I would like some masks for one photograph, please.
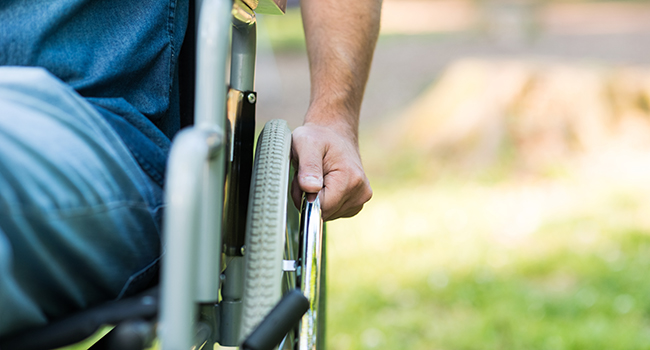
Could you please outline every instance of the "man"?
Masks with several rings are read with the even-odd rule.
[[[188,0],[6,0],[0,7],[0,120],[0,336],[46,323],[50,320],[107,300],[119,298],[147,285],[155,275],[160,251],[160,220],[164,167],[171,137],[179,129],[177,59],[187,23]],[[378,30],[380,0],[303,0],[302,7],[311,72],[311,103],[303,126],[294,131],[292,154],[299,170],[291,192],[297,201],[301,191],[320,194],[326,220],[356,215],[372,194],[360,161],[357,136],[359,110]]]

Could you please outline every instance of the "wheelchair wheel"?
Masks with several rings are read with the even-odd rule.
[[[241,339],[246,337],[279,301],[282,295],[282,265],[285,242],[290,164],[291,132],[284,120],[272,120],[266,124],[258,140],[251,183],[246,239],[244,290],[242,313],[242,327],[240,333]]]

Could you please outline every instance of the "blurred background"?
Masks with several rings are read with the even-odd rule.
[[[381,31],[361,116],[361,152],[375,195],[358,216],[328,224],[329,349],[649,349],[650,337],[650,2],[570,2],[531,0],[384,0]],[[260,17],[258,72],[259,125],[272,118],[286,118],[293,129],[301,123],[309,101],[309,75],[298,8],[281,17]]]

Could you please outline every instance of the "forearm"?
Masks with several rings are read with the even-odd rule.
[[[323,216],[326,220],[354,216],[372,196],[372,191],[362,166],[358,146],[358,122],[362,99],[379,30],[381,0],[300,0],[310,66],[311,89],[310,106],[305,117],[304,126],[294,129],[292,141],[292,159],[298,166],[298,173],[292,185],[292,196],[297,206],[300,202],[302,193],[319,194],[323,211]]]
[[[381,0],[301,0],[301,6],[311,73],[311,85],[310,108],[305,118],[305,123],[313,123],[333,127],[353,137],[356,141],[358,130],[358,119],[362,100],[379,29]]]

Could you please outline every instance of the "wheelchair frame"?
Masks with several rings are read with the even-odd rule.
[[[167,212],[164,223],[165,257],[163,261],[159,334],[163,350],[198,348],[203,344],[219,343],[226,346],[237,346],[240,342],[241,313],[243,290],[246,216],[252,167],[256,94],[254,90],[254,80],[256,49],[256,13],[243,1],[203,0],[196,3],[198,16],[197,37],[197,66],[194,126],[183,130],[176,137],[170,154],[166,187]],[[286,251],[287,258],[283,265],[286,273],[295,274],[296,284],[309,302],[309,309],[290,339],[300,339],[282,342],[289,348],[311,349],[322,348],[324,322],[319,323],[319,308],[325,300],[319,300],[321,272],[323,268],[323,242],[320,204],[317,200],[313,202],[303,201],[299,254],[296,260],[291,258],[296,252]],[[276,311],[276,318],[295,317],[298,306],[287,306]],[[275,324],[263,321],[259,327],[261,333],[270,334],[280,332]],[[230,51],[230,90],[225,86],[229,47]],[[226,258],[226,269],[220,274],[222,252]],[[270,340],[262,340],[262,348],[269,346]],[[292,232],[288,232],[286,240],[290,244]],[[298,226],[294,223],[288,225],[289,230]],[[292,327],[292,321],[284,327]]]

